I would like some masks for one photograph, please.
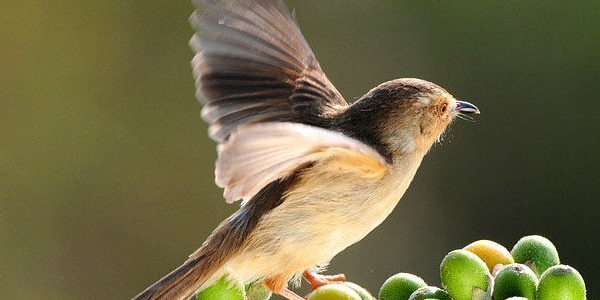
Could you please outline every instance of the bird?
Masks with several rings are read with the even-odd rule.
[[[304,276],[313,289],[321,285],[344,280],[344,275],[325,276],[319,273],[335,255],[359,241],[387,218],[406,191],[424,157],[454,119],[465,114],[479,114],[479,109],[469,102],[457,100],[445,89],[431,82],[414,78],[399,78],[380,84],[352,103],[348,103],[327,77],[284,2],[279,0],[193,0],[195,10],[189,20],[195,32],[189,43],[195,54],[191,63],[197,89],[196,95],[202,104],[201,116],[209,125],[208,134],[217,144],[218,155],[215,166],[215,183],[224,190],[223,195],[228,204],[241,200],[240,208],[220,224],[205,241],[183,264],[136,296],[133,300],[152,299],[188,299],[195,293],[225,276],[242,283],[258,282],[271,291],[291,300],[304,299],[288,288],[289,283]]]

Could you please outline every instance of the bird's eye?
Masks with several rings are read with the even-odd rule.
[[[448,105],[449,104],[446,103],[442,104],[440,108],[440,112],[443,114],[444,113],[446,113],[448,106]]]

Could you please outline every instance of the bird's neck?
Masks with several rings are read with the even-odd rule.
[[[358,105],[356,104],[367,102],[363,99],[361,99],[333,118],[332,120],[330,129],[338,131],[346,135],[356,139],[372,147],[376,150],[385,158],[391,162],[392,160],[392,154],[388,146],[383,140],[381,134],[381,129],[379,125],[380,111],[368,107],[363,105]]]

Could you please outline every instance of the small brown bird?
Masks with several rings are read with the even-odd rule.
[[[134,299],[185,299],[225,275],[244,283],[260,281],[270,290],[292,300],[303,299],[287,288],[287,282],[303,274],[313,287],[344,278],[318,275],[315,271],[329,262],[335,255],[363,238],[389,215],[408,187],[424,156],[452,121],[460,114],[479,113],[478,109],[470,103],[455,100],[447,91],[433,83],[417,79],[396,79],[377,86],[353,104],[348,104],[322,71],[314,55],[283,3],[278,0],[198,0],[191,22],[196,32],[190,43],[196,54],[192,63],[198,89],[197,97],[203,102],[202,117],[210,124],[209,134],[219,145],[215,172],[217,185],[224,188],[226,202],[242,200],[240,209],[220,224],[198,250],[182,265],[138,295]]]

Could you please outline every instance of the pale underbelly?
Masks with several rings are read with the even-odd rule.
[[[423,157],[419,154],[416,158],[404,157],[406,161],[396,161],[393,168],[376,176],[370,176],[356,168],[345,168],[322,166],[312,168],[301,176],[298,183],[287,193],[284,202],[263,216],[245,242],[241,250],[226,264],[226,269],[242,281],[247,281],[278,276],[289,278],[315,266],[328,263],[335,255],[360,240],[381,223],[392,211],[410,184]]]
[[[249,237],[245,246],[227,266],[240,280],[247,281],[275,276],[292,276],[312,267],[328,263],[334,256],[346,248],[362,239],[388,216],[402,196],[412,179],[414,172],[405,172],[401,176],[365,179],[361,178],[345,177],[343,181],[338,177],[328,180],[322,180],[308,188],[289,195],[283,203],[264,216]]]

